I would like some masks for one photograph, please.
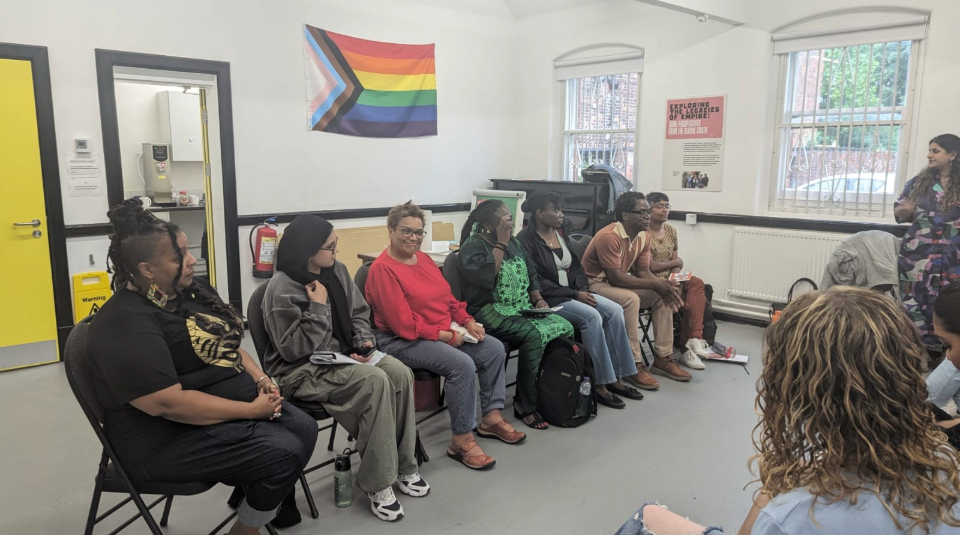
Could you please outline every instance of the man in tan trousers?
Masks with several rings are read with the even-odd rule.
[[[622,194],[615,203],[616,222],[598,231],[589,244],[582,260],[582,265],[589,279],[591,291],[615,301],[623,308],[626,328],[639,373],[639,380],[627,378],[636,387],[648,390],[658,390],[659,383],[644,366],[639,331],[639,310],[652,308],[652,324],[656,352],[651,371],[677,381],[690,381],[691,375],[680,368],[673,359],[673,314],[682,306],[679,283],[655,277],[650,270],[651,258],[649,237],[646,233],[650,223],[651,211],[642,193],[630,191]]]

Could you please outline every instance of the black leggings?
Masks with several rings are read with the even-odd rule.
[[[259,527],[271,521],[283,499],[292,489],[313,453],[318,434],[316,420],[284,401],[281,416],[275,420],[241,420],[201,427],[180,437],[141,465],[137,475],[151,481],[180,483],[197,481],[216,482],[243,487],[246,492],[246,500],[238,512],[239,519],[245,524]]]

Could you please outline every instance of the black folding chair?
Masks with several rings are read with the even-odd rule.
[[[64,362],[68,382],[87,419],[101,443],[103,450],[95,479],[95,486],[84,532],[85,535],[92,535],[95,525],[132,501],[138,509],[138,513],[113,530],[110,535],[118,533],[137,520],[142,517],[153,535],[162,535],[161,527],[166,527],[174,496],[191,496],[203,493],[217,484],[212,482],[167,483],[132,480],[122,466],[103,428],[105,409],[99,404],[94,389],[94,380],[86,347],[86,339],[91,317],[87,317],[75,326],[68,337],[64,354]],[[101,494],[105,492],[128,494],[128,497],[102,514],[98,515]],[[233,512],[211,531],[209,535],[217,535],[237,515]],[[159,525],[150,512],[160,501],[166,501]],[[158,499],[147,505],[141,495],[160,495]],[[276,535],[276,531],[269,524],[265,527],[270,535]]]
[[[266,289],[268,283],[263,283],[255,289],[249,300],[247,310],[247,318],[251,336],[256,350],[261,367],[264,367],[264,356],[272,344],[266,329],[262,309],[262,304]],[[288,396],[285,400],[319,422],[332,419],[319,403],[301,401]],[[318,518],[319,514],[305,475],[333,463],[336,459],[329,459],[312,467],[306,467],[300,477],[300,481],[309,507],[312,518]],[[319,433],[329,429],[330,433],[327,450],[332,452],[337,428],[336,420],[332,423],[317,427]]]

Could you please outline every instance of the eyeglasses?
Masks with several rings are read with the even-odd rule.
[[[422,240],[427,236],[427,232],[423,230],[416,230],[405,228],[398,229],[394,227],[394,230],[399,230],[403,238],[410,238],[415,236],[417,239]]]
[[[623,212],[628,213],[636,214],[642,216],[650,215],[652,210],[648,209],[642,209],[640,210],[627,210]]]
[[[337,238],[330,246],[322,247],[321,246],[320,250],[325,251],[329,251],[334,252],[337,248],[339,239]]]

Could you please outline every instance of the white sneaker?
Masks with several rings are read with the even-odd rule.
[[[680,363],[689,368],[696,370],[701,370],[705,369],[705,365],[701,360],[692,350],[688,350],[681,355],[679,359]]]
[[[397,499],[393,491],[392,487],[386,487],[380,491],[373,493],[366,493],[371,503],[371,509],[373,513],[378,519],[389,522],[393,522],[402,519],[404,515],[402,506]]]
[[[403,475],[405,474],[398,475],[397,481],[400,491],[410,496],[417,497],[422,497],[427,495],[430,491],[430,485],[420,476],[418,472],[413,472],[415,473]]]
[[[703,358],[707,358],[710,354],[709,346],[704,340],[691,338],[686,342],[686,348],[694,353],[699,357]]]

